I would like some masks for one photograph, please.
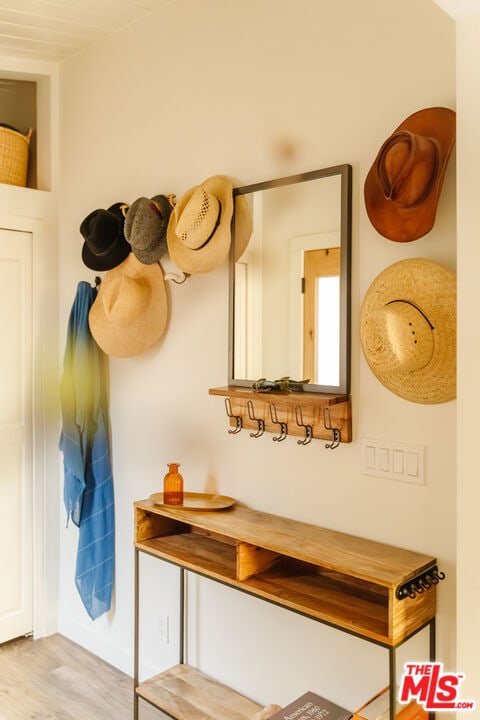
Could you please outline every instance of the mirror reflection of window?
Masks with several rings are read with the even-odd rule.
[[[333,247],[316,250],[307,250],[304,254],[304,263],[303,348],[303,375],[316,384],[339,385],[339,350],[340,304],[340,247]]]
[[[315,346],[316,350],[316,365],[315,382],[319,384],[337,386],[340,381],[339,353],[335,350],[339,346],[340,328],[339,296],[340,286],[340,279],[338,275],[334,277],[322,277],[317,279],[317,319],[316,330],[317,334]],[[330,352],[329,348],[334,348],[334,352]]]

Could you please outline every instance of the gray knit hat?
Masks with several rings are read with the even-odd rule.
[[[160,260],[167,251],[167,243],[166,236],[168,223],[172,208],[169,198],[163,195],[158,195],[151,198],[141,197],[134,201],[128,210],[125,220],[124,232],[134,254],[139,261],[145,264],[152,264]]]

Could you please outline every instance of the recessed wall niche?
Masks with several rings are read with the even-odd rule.
[[[7,77],[0,77],[0,123],[7,124],[26,135],[31,127],[32,133],[30,142],[27,181],[26,185],[30,188],[38,188],[37,154],[37,82]]]
[[[11,126],[25,135],[32,129],[29,151],[28,170],[26,187],[41,190],[51,190],[51,85],[49,76],[5,71],[0,70],[0,122]]]

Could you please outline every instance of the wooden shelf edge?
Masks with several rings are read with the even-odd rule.
[[[135,691],[137,695],[177,720],[195,720],[199,717],[207,717],[213,720],[249,720],[262,706],[236,691],[206,675],[202,672],[186,664],[173,667],[139,684]]]
[[[287,424],[287,436],[306,437],[305,425],[310,426],[312,439],[333,440],[333,427],[340,432],[339,443],[352,443],[352,424],[351,397],[346,394],[331,394],[300,392],[283,392],[267,393],[259,392],[247,387],[226,386],[209,389],[209,394],[230,399],[233,414],[242,418],[242,429],[258,430],[258,420],[263,420],[265,432],[279,434],[279,424],[272,421],[270,405],[275,407],[278,420]],[[255,419],[250,419],[249,404],[253,409]],[[229,419],[230,425],[235,426],[235,420]],[[328,422],[326,423],[325,413],[327,413]],[[332,426],[327,428],[326,424]]]
[[[176,540],[179,536],[173,535],[166,538],[153,538],[147,541],[139,542],[135,542],[135,548],[171,563],[176,564],[192,572],[205,575],[210,578],[227,583],[235,583],[235,557],[231,558],[230,565],[225,559],[222,563],[222,552],[218,551],[218,557],[209,561],[204,557],[193,552],[189,554],[186,547],[182,547],[179,551],[176,546]],[[199,543],[197,537],[191,547],[194,549]],[[216,547],[220,550],[220,543]]]
[[[250,399],[257,399],[272,402],[276,401],[280,404],[282,400],[287,401],[291,398],[295,398],[295,403],[301,405],[307,405],[313,402],[328,406],[350,401],[350,396],[347,394],[335,394],[300,392],[262,392],[256,391],[252,388],[239,386],[224,386],[209,389],[209,394],[212,395],[228,397],[240,397]]]

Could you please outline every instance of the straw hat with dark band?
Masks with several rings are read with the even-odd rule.
[[[170,218],[167,231],[167,241],[170,257],[177,267],[189,274],[208,272],[218,267],[228,255],[231,241],[231,222],[233,210],[233,186],[228,178],[218,175],[209,178],[183,195],[176,204]]]
[[[106,273],[102,281],[96,298],[89,312],[89,324],[91,332],[97,343],[107,355],[120,358],[130,357],[144,352],[161,338],[167,326],[168,314],[167,296],[163,272],[159,263],[148,265],[141,263],[131,252],[127,259],[119,265]]]
[[[440,403],[454,399],[456,395],[456,276],[453,271],[435,262],[425,259],[409,259],[395,263],[384,270],[373,282],[367,292],[362,305],[360,323],[362,347],[369,366],[383,385],[401,397],[414,402],[428,404]]]
[[[456,113],[448,108],[434,107],[419,111],[408,117],[383,144],[365,180],[364,192],[366,211],[372,224],[380,234],[391,240],[401,242],[413,241],[428,233],[434,225],[437,207],[447,165],[455,140]]]

